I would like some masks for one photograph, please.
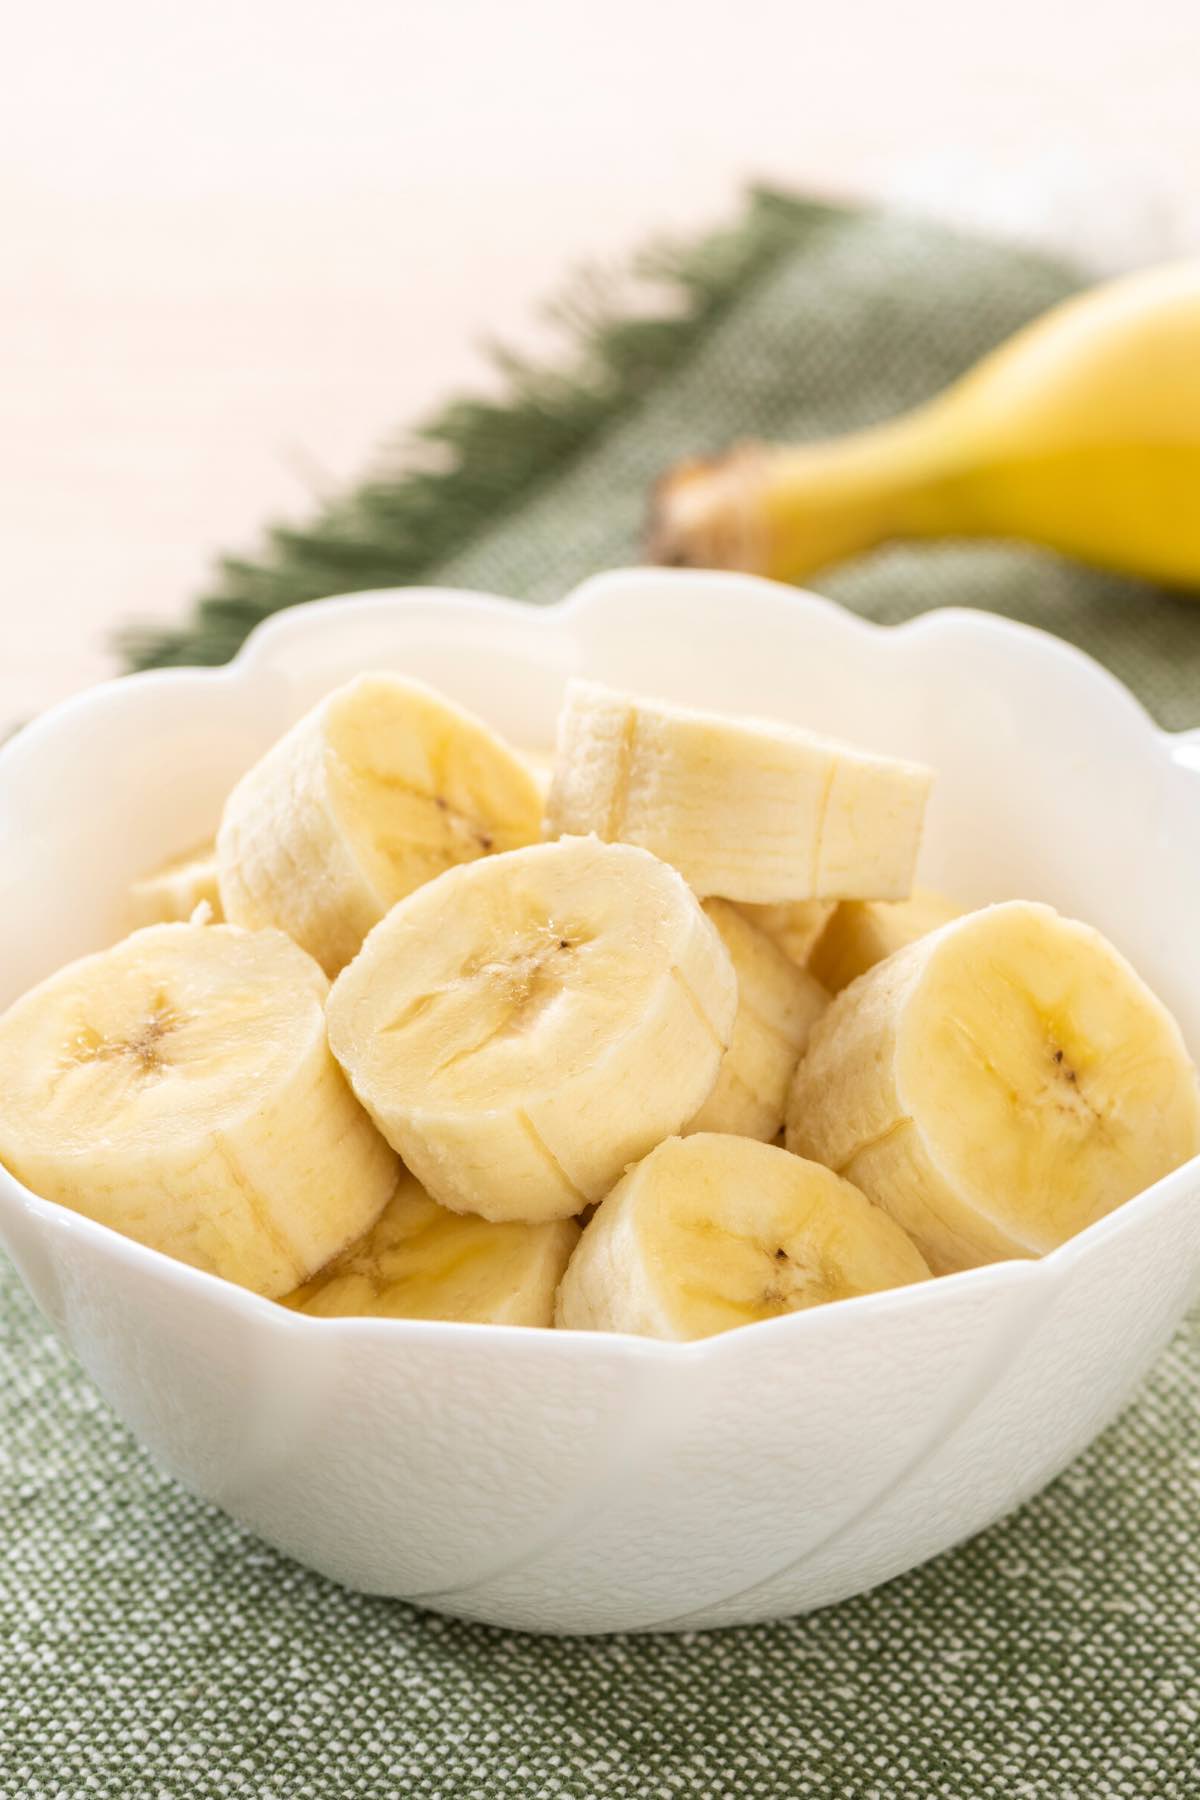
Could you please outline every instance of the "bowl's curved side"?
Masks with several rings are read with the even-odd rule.
[[[532,1331],[413,1322],[309,1319],[185,1267],[52,1205],[3,1194],[0,1235],[34,1297],[110,1404],[155,1458],[187,1486],[310,1567],[357,1589],[403,1597],[477,1582],[534,1545],[603,1480],[639,1399],[629,1376],[643,1346]]]
[[[307,1565],[350,1586],[513,1628],[565,1632],[704,1628],[796,1613],[863,1591],[946,1549],[1020,1503],[1060,1470],[1116,1413],[1200,1286],[1200,1183],[1183,1171],[1150,1194],[1131,1227],[1111,1219],[1064,1252],[1036,1264],[1005,1264],[681,1347],[580,1334],[301,1318],[164,1259],[43,1202],[5,1210],[5,1234],[30,1288],[104,1394],[153,1455],[186,1485]]]
[[[940,1445],[975,1396],[1031,1305],[1031,1270],[1012,1266],[932,1289],[837,1307],[735,1333],[703,1362],[677,1357],[658,1372],[645,1416],[650,1428],[629,1436],[623,1460],[570,1532],[548,1535],[536,1555],[473,1585],[423,1598],[458,1615],[563,1631],[684,1629],[711,1619],[734,1624],[749,1618],[783,1572],[822,1558]]]

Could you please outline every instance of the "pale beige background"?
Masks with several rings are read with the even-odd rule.
[[[105,644],[118,620],[178,615],[220,547],[248,546],[265,517],[303,513],[313,494],[350,476],[384,434],[455,387],[481,381],[478,341],[489,335],[538,341],[535,306],[578,260],[614,257],[650,230],[692,228],[722,215],[744,177],[851,190],[927,183],[978,191],[1054,146],[1077,165],[1120,171],[1186,210],[1200,183],[1200,9],[1195,0],[908,0],[744,0],[740,5],[678,0],[490,0],[210,0],[189,8],[162,0],[50,1],[9,20],[0,127],[0,722],[22,717],[113,667]]]

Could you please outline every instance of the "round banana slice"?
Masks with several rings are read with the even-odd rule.
[[[169,922],[185,922],[191,919],[198,905],[208,906],[208,922],[220,922],[223,917],[219,892],[215,844],[209,842],[168,861],[130,886],[128,911],[131,928]]]
[[[739,909],[758,929],[766,933],[793,962],[805,967],[814,948],[838,906],[836,901],[807,900],[766,904],[741,903]]]
[[[697,893],[756,903],[827,899],[901,899],[909,895],[932,774],[925,767],[859,751],[782,724],[721,716],[629,696],[586,681],[570,682],[559,722],[555,771],[546,806],[548,828],[561,833],[595,833],[605,840],[637,843],[677,867]]]
[[[535,1224],[498,1223],[452,1212],[434,1202],[412,1175],[404,1171],[399,1188],[370,1232],[284,1303],[310,1315],[326,1317],[355,1316],[433,1319],[549,1328],[553,1324],[555,1293],[580,1234],[572,1219]]]
[[[918,888],[909,900],[897,902],[844,902],[838,906],[812,949],[807,966],[830,993],[838,993],[869,968],[952,919],[962,915],[963,909],[941,894]]]
[[[797,1064],[817,1019],[829,1004],[829,996],[813,977],[796,965],[732,903],[711,898],[702,908],[716,927],[730,955],[738,982],[738,1006],[732,1040],[719,1069],[715,1087],[685,1130],[738,1134],[770,1142],[783,1126],[788,1089]]]
[[[438,1202],[491,1219],[536,1221],[574,1215],[608,1191],[625,1166],[686,1123],[709,1092],[732,1036],[737,1003],[737,979],[717,932],[677,873],[644,851],[592,839],[564,839],[454,869],[396,906],[334,985],[327,1010],[331,1047],[378,1127]]]
[[[927,1279],[930,1270],[905,1233],[856,1189],[821,1166],[754,1140],[715,1133],[667,1140],[623,1177],[586,1227],[559,1289],[555,1323],[564,1328],[627,1332],[669,1339],[694,1339],[834,1301]]]
[[[332,977],[351,959],[369,930],[395,902],[453,865],[538,841],[541,832],[542,796],[531,768],[481,721],[417,682],[388,674],[368,674],[338,689],[298,722],[239,782],[226,803],[217,842],[221,899],[227,919],[249,927],[278,926],[311,954]]]
[[[353,1098],[326,1043],[323,1011],[328,982],[315,963],[280,932],[252,934],[228,927],[174,924],[140,930],[113,948],[72,963],[26,994],[0,1018],[0,1160],[32,1190],[185,1262],[276,1298],[313,1274],[374,1222],[396,1184],[397,1161]]]
[[[905,1227],[938,1273],[1054,1248],[1200,1151],[1200,1118],[1196,1074],[1175,1021],[1128,964],[1099,933],[1042,905],[1016,901],[968,914],[888,957],[843,992],[818,1024],[789,1096],[787,1145],[843,1173]]]

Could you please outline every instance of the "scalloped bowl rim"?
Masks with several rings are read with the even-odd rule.
[[[50,1231],[76,1234],[154,1282],[183,1284],[219,1296],[222,1304],[281,1332],[306,1332],[353,1340],[444,1342],[490,1335],[499,1353],[518,1341],[525,1350],[536,1340],[546,1355],[586,1356],[601,1340],[610,1353],[632,1359],[708,1360],[734,1354],[749,1332],[761,1343],[766,1333],[787,1345],[818,1333],[831,1315],[871,1317],[930,1304],[931,1290],[974,1283],[1018,1287],[1047,1282],[1107,1240],[1134,1228],[1147,1214],[1167,1208],[1200,1162],[1197,1155],[1056,1248],[1036,1258],[1005,1260],[938,1277],[935,1281],[867,1294],[690,1341],[661,1340],[637,1335],[426,1319],[312,1316],[298,1313],[209,1272],[193,1267],[37,1194],[0,1166],[0,1188]],[[780,584],[751,575],[659,570],[616,570],[587,579],[556,603],[538,605],[467,589],[418,586],[355,592],[297,604],[260,621],[227,664],[144,670],[95,685],[68,698],[21,729],[0,751],[0,779],[66,729],[77,730],[90,711],[111,706],[124,693],[201,678],[217,687],[238,684],[248,673],[267,666],[277,641],[322,624],[333,612],[395,612],[432,598],[487,615],[543,621],[547,631],[606,602],[604,597],[628,579],[779,595]],[[912,636],[966,630],[1026,641],[1037,654],[1072,667],[1138,721],[1146,735],[1168,759],[1182,746],[1200,746],[1200,731],[1164,732],[1128,687],[1087,653],[1041,629],[991,613],[960,607],[934,609],[894,625],[878,624],[808,590],[787,588],[788,598],[835,621],[838,629],[865,635]]]

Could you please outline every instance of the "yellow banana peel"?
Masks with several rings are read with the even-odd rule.
[[[1200,261],[1188,261],[1125,277],[1060,304],[1018,333],[932,402],[898,419],[837,440],[783,446],[743,443],[717,459],[680,464],[660,481],[653,497],[650,550],[654,561],[743,569],[793,581],[889,540],[952,537],[1018,539],[1167,586],[1200,591]]]

